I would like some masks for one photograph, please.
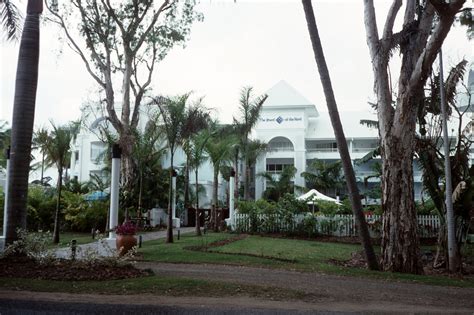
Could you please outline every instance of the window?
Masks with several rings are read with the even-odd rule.
[[[91,155],[90,153],[91,161],[92,161],[97,164],[100,163],[103,158],[103,153],[104,153],[106,148],[104,143],[100,142],[92,142],[91,145]]]
[[[294,150],[293,143],[288,139],[284,137],[274,137],[268,144],[268,148],[269,146],[270,151],[292,151]]]
[[[333,141],[313,141],[309,140],[307,141],[306,142],[306,148],[308,151],[323,152],[337,152],[337,143]]]
[[[293,166],[293,164],[267,164],[266,167],[266,171],[272,173],[281,173],[285,167]]]

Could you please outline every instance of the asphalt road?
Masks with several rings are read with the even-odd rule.
[[[91,314],[112,314],[116,315],[121,314],[202,314],[254,314],[258,315],[271,314],[355,314],[362,314],[354,312],[343,312],[307,310],[271,308],[233,305],[211,305],[207,304],[194,306],[160,305],[132,304],[125,305],[121,304],[86,303],[68,302],[44,301],[30,301],[20,300],[0,299],[0,315],[15,315],[19,314],[24,315],[39,315],[50,314],[55,315],[64,314],[68,315]]]

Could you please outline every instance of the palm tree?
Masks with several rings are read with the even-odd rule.
[[[281,173],[277,175],[270,172],[265,172],[258,174],[266,180],[266,189],[263,195],[265,199],[272,200],[276,202],[280,199],[283,195],[288,193],[293,194],[295,187],[293,181],[292,182],[297,170],[294,166],[290,165],[284,167]]]
[[[53,129],[46,144],[46,148],[47,158],[56,165],[58,171],[57,192],[57,199],[55,217],[53,237],[53,243],[59,243],[60,210],[62,186],[63,182],[63,172],[70,159],[70,147],[73,136],[73,132],[69,126],[62,126],[58,127],[52,123]]]
[[[41,185],[43,185],[44,171],[45,167],[48,167],[52,165],[45,160],[47,152],[46,153],[46,149],[49,139],[49,134],[47,129],[45,128],[41,128],[35,132],[33,136],[33,140],[32,140],[34,148],[39,149],[42,155],[41,166],[41,180],[40,178]]]
[[[135,142],[133,148],[132,156],[138,176],[138,194],[137,217],[141,217],[141,213],[143,206],[143,201],[144,187],[146,179],[145,173],[150,166],[150,164],[156,163],[160,163],[163,155],[165,154],[166,148],[159,147],[159,142],[162,137],[161,129],[155,124],[150,121],[143,132],[136,131]]]
[[[8,201],[7,215],[8,213],[8,221],[5,244],[10,244],[18,238],[17,233],[17,228],[26,228],[26,208],[28,188],[28,180],[34,117],[34,113],[38,76],[39,50],[40,17],[43,7],[43,1],[39,0],[28,0],[26,17],[21,39],[20,46],[16,78],[14,103],[13,110],[10,165],[9,176]]]
[[[249,136],[252,129],[257,123],[263,105],[268,96],[266,94],[256,97],[253,96],[253,87],[245,87],[241,90],[240,105],[240,115],[239,119],[234,118],[234,124],[240,137],[240,147],[243,152],[247,152],[247,148],[249,141]],[[249,193],[249,182],[246,178],[244,181],[244,199],[248,200],[250,196]],[[244,168],[245,166],[244,177],[249,173],[248,167],[248,163],[246,155],[244,153]],[[239,177],[237,173],[235,177]]]
[[[183,139],[189,135],[201,130],[207,126],[207,116],[202,114],[202,108],[199,102],[187,108],[187,104],[190,96],[189,92],[186,94],[168,98],[160,97],[156,97],[152,100],[151,104],[157,105],[159,109],[163,123],[163,131],[167,140],[167,144],[170,156],[170,183],[174,170],[174,156],[177,148],[182,145]],[[168,222],[166,243],[173,243],[172,220],[172,185],[170,185],[169,191],[168,214]]]
[[[313,50],[325,96],[329,114],[333,128],[343,167],[353,211],[359,230],[361,240],[364,247],[365,254],[369,269],[375,270],[379,270],[378,262],[374,252],[364,214],[363,215],[362,206],[357,186],[356,178],[354,172],[351,159],[348,151],[347,144],[337,108],[337,104],[334,95],[331,82],[324,55],[317,27],[312,5],[311,0],[302,0],[304,10],[308,28],[312,44]]]
[[[205,152],[206,145],[213,133],[210,131],[214,128],[207,128],[209,129],[204,129],[200,132],[192,137],[190,139],[187,146],[187,150],[189,154],[189,168],[194,170],[195,180],[195,191],[196,195],[195,198],[196,217],[195,221],[196,233],[197,236],[201,236],[200,224],[199,211],[199,191],[198,174],[199,168],[208,158]]]
[[[222,129],[221,129],[212,136],[205,146],[205,150],[209,156],[210,161],[213,166],[213,194],[211,212],[211,224],[215,232],[218,230],[217,214],[216,210],[218,206],[218,182],[219,172],[223,164],[226,163],[232,159],[232,150],[233,146],[237,141],[235,137],[231,135],[226,135]]]
[[[3,30],[7,33],[6,38],[8,40],[18,40],[20,36],[21,30],[21,26],[20,22],[22,18],[20,12],[14,2],[10,0],[0,0],[0,21],[2,21]]]
[[[324,193],[328,193],[328,190],[333,189],[338,190],[342,185],[341,162],[339,161],[332,163],[328,163],[324,161],[316,159],[308,166],[307,171],[301,173],[301,175],[306,181],[307,187],[311,189],[313,188],[323,192]]]

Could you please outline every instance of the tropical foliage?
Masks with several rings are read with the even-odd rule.
[[[338,195],[344,184],[343,177],[341,170],[341,161],[331,162],[327,162],[322,160],[314,159],[308,166],[306,171],[301,173],[301,176],[305,179],[306,183],[306,187],[309,189],[315,189],[325,194],[334,192],[334,195]]]
[[[245,87],[241,90],[241,94],[239,102],[240,117],[234,119],[234,126],[239,136],[239,145],[241,156],[243,157],[244,173],[244,199],[249,201],[250,195],[249,187],[250,183],[249,176],[250,178],[250,169],[255,162],[252,163],[252,159],[256,159],[255,154],[255,143],[253,149],[248,146],[252,146],[249,136],[252,129],[257,123],[259,118],[260,112],[263,105],[267,98],[267,95],[263,95],[254,97],[252,87]]]
[[[266,181],[266,189],[263,194],[263,198],[269,200],[273,201],[278,202],[280,198],[286,194],[294,194],[295,186],[293,180],[297,170],[294,166],[290,165],[284,167],[280,174],[275,174],[268,172],[260,173],[259,176],[263,177]]]
[[[430,82],[428,89],[421,105],[418,117],[420,135],[417,139],[416,148],[419,164],[423,171],[423,186],[440,218],[441,226],[438,242],[438,251],[435,264],[440,265],[448,262],[447,253],[446,209],[444,200],[445,190],[445,183],[444,155],[439,148],[442,144],[442,122],[439,92],[440,88],[440,78],[439,73],[433,73]],[[446,100],[450,107],[448,112],[451,118],[455,118],[458,122],[457,132],[459,136],[451,146],[450,158],[453,193],[454,215],[457,248],[456,253],[456,261],[461,261],[461,248],[466,239],[471,218],[470,210],[472,206],[474,188],[473,183],[474,169],[469,167],[469,152],[471,145],[471,139],[463,131],[463,118],[466,112],[460,112],[457,106],[456,99],[459,83],[462,79],[468,62],[464,60],[451,69],[445,83],[446,94]],[[466,127],[470,129],[470,124]]]
[[[194,134],[207,127],[209,120],[209,113],[203,106],[200,100],[190,105],[190,93],[186,94],[167,98],[161,97],[155,97],[151,104],[158,106],[160,116],[155,118],[156,120],[160,119],[162,123],[162,130],[167,142],[168,152],[170,156],[170,179],[174,172],[174,156],[178,147],[182,147],[186,139],[188,139]],[[172,197],[173,193],[172,188],[172,184],[169,187],[167,242],[173,242],[172,225]]]
[[[228,133],[228,130],[218,127],[217,127],[210,139],[206,142],[205,149],[213,168],[213,192],[212,196],[211,225],[214,230],[217,231],[219,224],[217,216],[218,198],[219,176],[220,171],[223,165],[231,162],[233,155],[233,146],[236,144],[237,140],[233,135]]]
[[[6,35],[4,36],[7,40],[11,40],[15,41],[20,38],[21,30],[22,29],[21,24],[22,17],[20,12],[13,0],[2,0],[0,3],[0,22],[2,25],[2,33],[6,31]]]

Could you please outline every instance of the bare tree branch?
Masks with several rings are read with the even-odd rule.
[[[416,1],[414,0],[407,0],[407,2],[405,10],[404,21],[403,25],[404,27],[414,21],[415,15]]]
[[[436,58],[438,52],[452,25],[456,13],[464,4],[465,0],[462,0],[451,3],[449,11],[444,11],[440,17],[440,19],[428,41],[424,50],[421,54],[416,63],[413,73],[411,74],[409,87],[411,91],[418,89],[423,87],[430,72],[432,64]],[[451,6],[456,2],[456,6]]]
[[[69,41],[72,45],[74,47],[73,51],[74,51],[80,56],[84,63],[88,72],[101,87],[105,88],[105,82],[102,81],[99,77],[92,69],[89,62],[85,56],[83,52],[79,47],[69,32],[62,17],[50,7],[48,1],[45,1],[46,6],[49,12],[59,20],[48,19],[51,21],[59,25],[64,31]]]
[[[395,20],[400,9],[402,4],[402,0],[393,0],[392,5],[389,10],[385,24],[383,34],[383,39],[387,39],[391,36],[393,32],[393,28]]]
[[[367,41],[371,55],[372,61],[373,62],[378,53],[379,49],[379,37],[378,33],[377,26],[375,11],[373,0],[364,0],[365,5],[364,8],[364,17],[365,25],[367,36]]]

